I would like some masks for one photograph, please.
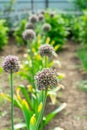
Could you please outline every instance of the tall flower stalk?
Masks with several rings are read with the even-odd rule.
[[[31,62],[32,66],[32,75],[33,79],[32,82],[33,86],[35,86],[34,83],[34,69],[33,56],[32,47],[33,41],[36,36],[35,32],[33,31],[35,30],[29,29],[28,29],[24,31],[23,36],[24,40],[28,41],[27,42],[27,50],[29,55],[30,55],[31,60],[32,64]]]
[[[14,94],[13,81],[13,75],[11,71],[10,73],[10,82],[11,94],[11,118],[12,130],[14,130],[14,98],[13,94]]]
[[[57,76],[56,72],[53,70],[48,68],[44,68],[43,70],[38,72],[35,77],[36,84],[39,90],[41,91],[42,95],[42,106],[43,104],[42,109],[40,113],[37,121],[36,130],[39,130],[37,129],[41,130],[40,129],[40,126],[42,129],[43,125],[41,122],[43,122],[43,116],[46,103],[48,89],[50,88],[51,90],[52,87],[56,87],[58,83]],[[40,125],[41,123],[41,127]]]
[[[8,57],[7,55],[3,63],[3,67],[4,71],[10,74],[10,82],[11,96],[11,124],[12,130],[14,130],[14,95],[13,97],[14,93],[13,80],[13,74],[14,72],[18,72],[19,68],[19,62],[18,57],[10,55]]]

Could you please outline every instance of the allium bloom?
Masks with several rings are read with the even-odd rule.
[[[32,29],[28,29],[23,32],[23,36],[24,40],[33,40],[34,39],[36,35],[34,31]]]
[[[39,21],[43,21],[44,17],[42,14],[39,14],[38,19]]]
[[[27,23],[25,28],[28,29],[34,29],[34,28],[33,24],[29,22],[30,23]]]
[[[40,13],[44,15],[45,13],[45,11],[43,9]]]
[[[48,68],[44,68],[44,69],[36,74],[35,79],[38,89],[46,89],[56,87],[58,85],[57,74],[54,70]]]
[[[11,55],[7,55],[9,56],[6,56],[3,63],[3,67],[4,71],[9,73],[12,72],[18,72],[19,68],[20,64],[19,66],[19,61],[18,57]]]
[[[38,22],[38,17],[35,15],[31,15],[33,16],[29,17],[29,21],[34,24]]]
[[[46,56],[50,57],[54,55],[54,51],[53,47],[48,44],[46,44],[42,45],[39,49],[39,52],[42,57],[45,56]]]
[[[55,14],[53,13],[55,12],[51,12],[50,14],[51,15],[49,16],[53,18]]]
[[[51,25],[47,23],[46,23],[42,26],[42,30],[45,32],[49,32],[51,29]]]

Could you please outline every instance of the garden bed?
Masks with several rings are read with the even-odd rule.
[[[68,107],[55,117],[46,128],[46,130],[52,130],[55,128],[53,127],[58,127],[58,126],[64,129],[65,130],[87,130],[87,94],[77,89],[77,83],[83,79],[84,79],[84,75],[77,69],[80,64],[80,62],[78,58],[77,57],[76,52],[79,45],[70,41],[68,41],[63,48],[63,49],[59,54],[58,60],[61,62],[62,66],[58,71],[64,73],[65,75],[65,77],[62,82],[65,88],[60,92],[58,94],[58,102],[63,103],[61,102],[66,102]],[[25,51],[25,47],[17,47],[15,44],[14,38],[9,40],[9,45],[5,47],[3,51],[0,52],[0,61],[2,61],[3,56],[5,56],[9,54],[11,54],[15,55],[19,57],[20,61],[23,60],[23,55]],[[0,109],[0,130],[9,130],[10,122],[10,109],[9,111],[10,104],[8,103],[3,104],[2,100],[1,102],[0,100],[2,106]],[[9,88],[6,75],[4,72],[3,77],[0,77],[0,91],[2,91],[2,90],[7,93],[9,92]],[[15,117],[17,117],[15,121],[15,122],[19,122],[17,121],[22,120],[22,118],[20,120],[19,115],[22,117],[22,114],[20,113],[18,109],[15,108]],[[47,104],[46,112],[50,112],[55,106],[50,106],[50,104]],[[17,85],[21,82],[17,82],[16,80],[16,85]],[[27,84],[25,80],[23,83],[26,84]]]

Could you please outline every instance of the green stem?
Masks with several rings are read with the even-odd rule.
[[[14,130],[14,102],[13,91],[14,93],[13,84],[13,74],[11,70],[10,76],[10,80],[11,92],[11,120],[12,130]]]
[[[34,80],[34,56],[32,50],[32,46],[33,42],[31,41],[29,42],[28,40],[28,48],[26,48],[30,50],[30,55],[32,67],[32,84],[35,89]]]
[[[43,118],[44,111],[46,102],[47,96],[47,90],[43,91],[42,89],[42,96],[43,96],[42,100],[43,106],[40,114],[38,118],[36,129],[37,130],[39,130],[40,123],[42,122]],[[43,124],[42,123],[42,125],[43,125]],[[42,127],[41,126],[41,128],[42,128]]]
[[[44,65],[45,63],[45,68],[49,67],[48,66],[48,58],[49,57],[45,56],[45,61]]]

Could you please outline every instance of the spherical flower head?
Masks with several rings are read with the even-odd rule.
[[[49,32],[51,29],[51,25],[47,23],[46,23],[42,26],[42,30],[45,32]]]
[[[34,28],[33,24],[29,22],[30,23],[27,23],[25,28],[28,29],[34,29]]]
[[[44,69],[36,74],[35,79],[36,84],[38,88],[38,89],[42,90],[40,89],[47,90],[45,89],[56,87],[58,84],[57,75],[55,71],[51,69],[48,68],[44,68]]]
[[[39,52],[42,57],[45,56],[52,57],[54,53],[54,51],[53,47],[48,44],[46,44],[42,45],[39,49]]]
[[[43,21],[44,17],[42,14],[39,14],[38,19],[39,21]]]
[[[11,55],[9,55],[5,57],[3,64],[3,68],[5,72],[12,73],[10,72],[14,73],[12,72],[18,72],[20,65],[19,66],[19,61],[18,57]]]
[[[45,13],[45,11],[43,9],[40,13],[44,15]]]
[[[51,12],[50,15],[51,18],[53,18],[55,14],[53,13],[55,12]]]
[[[38,17],[35,15],[31,15],[33,16],[29,17],[29,21],[34,24],[38,22]]]
[[[36,34],[35,34],[34,30],[30,29],[28,29],[23,32],[23,36],[24,40],[31,40],[31,41],[35,38]]]

